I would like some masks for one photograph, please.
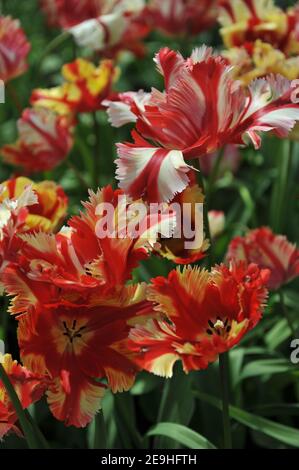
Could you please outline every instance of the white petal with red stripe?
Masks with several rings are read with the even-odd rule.
[[[189,178],[187,174],[190,170],[190,166],[185,163],[182,152],[177,150],[168,150],[160,148],[146,147],[140,148],[123,144],[118,144],[118,151],[119,158],[116,162],[118,167],[116,173],[119,182],[119,186],[132,196],[136,198],[144,196],[151,202],[170,202],[176,194],[182,192],[187,186],[189,182]]]

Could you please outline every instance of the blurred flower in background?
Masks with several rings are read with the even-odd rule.
[[[298,53],[298,7],[292,8],[285,12],[275,4],[274,0],[220,0],[219,21],[222,27],[220,31],[223,39],[224,44],[227,48],[244,46],[244,44],[251,43],[258,39],[271,44],[276,48],[288,53]]]
[[[253,44],[249,44],[243,47],[226,50],[221,53],[228,60],[230,64],[234,66],[233,72],[236,78],[241,80],[243,84],[248,84],[256,78],[265,76],[272,73],[276,74],[280,74],[291,80],[295,79],[299,77],[299,61],[298,56],[293,56],[287,57],[283,52],[278,49],[275,49],[271,44],[265,43],[260,40],[256,40]]]
[[[222,0],[220,9],[219,20],[222,27],[220,31],[226,48],[223,52],[223,56],[234,66],[234,75],[246,84],[258,77],[262,77],[271,73],[280,74],[291,80],[299,77],[299,63],[298,59],[299,47],[299,4],[285,12],[274,4],[273,0]]]
[[[45,232],[51,232],[57,230],[65,217],[67,212],[68,202],[67,197],[62,188],[52,181],[43,181],[39,183],[34,182],[27,178],[23,177],[17,177],[3,182],[0,186],[0,281],[2,282],[1,276],[6,267],[9,262],[15,262],[18,256],[19,251],[24,243],[21,236],[25,234],[42,231]]]
[[[0,187],[1,200],[0,207],[0,268],[1,280],[0,278],[1,294],[3,289],[2,282],[2,273],[8,262],[13,261],[14,263],[19,250],[22,245],[22,241],[19,237],[19,234],[27,230],[26,222],[29,212],[28,207],[37,204],[37,197],[30,186],[27,186],[21,193],[18,198],[9,198],[7,192],[7,187]]]
[[[269,290],[277,290],[283,285],[289,282],[299,275],[299,251],[296,245],[290,243],[285,236],[274,234],[269,227],[262,227],[250,231],[243,237],[236,237],[230,243],[226,257],[228,261],[234,261],[243,260],[249,263],[256,263],[262,268],[268,268],[271,274],[268,283]]]
[[[79,46],[88,48],[99,52],[105,56],[112,57],[121,50],[129,50],[138,55],[143,55],[144,49],[141,40],[149,33],[150,29],[147,23],[145,14],[143,15],[145,4],[144,0],[82,0],[78,2],[71,0],[73,4],[73,9],[69,2],[65,0],[43,0],[41,4],[50,24],[63,28],[70,32]]]
[[[146,13],[149,21],[153,29],[156,29],[167,35],[174,36],[185,36],[196,35],[213,26],[216,22],[218,7],[217,9],[218,0],[165,0],[161,1],[157,0],[149,0]]]
[[[57,185],[54,181],[49,181],[35,182],[25,177],[16,177],[1,183],[0,203],[2,203],[6,200],[18,200],[26,189],[30,187],[37,198],[37,203],[27,206],[28,212],[23,230],[23,232],[30,230],[41,230],[47,232],[56,231],[66,216],[68,205],[68,199],[61,186]]]
[[[223,233],[225,226],[225,215],[223,211],[212,210],[208,212],[208,217],[209,221],[211,238],[214,239],[216,238]]]
[[[73,145],[72,131],[72,127],[66,118],[58,115],[51,110],[44,108],[28,108],[23,111],[22,115],[17,124],[19,135],[18,140],[13,144],[4,145],[0,150],[0,152],[5,162],[9,163],[15,166],[21,167],[28,173],[50,170],[60,164],[67,156]]]
[[[102,60],[97,67],[91,62],[85,59],[78,58],[74,61],[64,65],[61,72],[64,80],[63,85],[48,89],[37,89],[33,91],[30,101],[32,105],[51,109],[61,115],[71,116],[83,112],[92,112],[100,109],[104,109],[102,102],[104,99],[108,98],[111,92],[113,83],[118,77],[118,70],[110,60]]]
[[[9,16],[0,16],[0,79],[6,82],[24,73],[28,69],[27,57],[31,47],[20,25],[20,21]]]
[[[40,0],[40,4],[48,22],[49,26],[56,27],[67,28],[82,22],[88,19],[97,17],[103,2],[102,0]]]

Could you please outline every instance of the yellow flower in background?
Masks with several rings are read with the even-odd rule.
[[[265,43],[260,40],[256,40],[252,46],[236,47],[224,51],[223,55],[234,67],[234,73],[236,78],[240,80],[246,85],[256,78],[263,77],[269,74],[280,74],[289,79],[289,80],[293,80],[299,77],[299,57],[288,57],[281,51],[274,48],[271,44]]]
[[[23,194],[25,189],[30,187],[37,197],[37,203],[28,206],[28,213],[25,220],[24,231],[31,230],[41,230],[47,232],[52,232],[59,228],[59,227],[66,215],[68,203],[68,199],[61,186],[52,181],[44,181],[37,183],[25,177],[19,177],[7,180],[1,184],[0,203],[4,202],[6,200],[18,200]]]
[[[247,42],[253,42],[256,38],[270,43],[276,47],[281,48],[290,34],[290,25],[289,16],[293,14],[293,11],[285,12],[274,4],[274,0],[222,0],[220,3],[219,21],[222,27],[220,31],[223,39],[224,44],[227,48],[238,47]]]
[[[271,74],[279,74],[292,81],[299,77],[299,4],[285,11],[278,7],[273,0],[220,0],[219,15],[218,19],[222,27],[220,31],[226,49],[222,54],[234,68],[235,77],[247,85],[253,80]]]
[[[113,83],[117,80],[119,73],[111,60],[102,60],[98,66],[85,59],[79,58],[72,62],[67,64],[62,67],[62,75],[65,81],[62,85],[48,89],[37,89],[33,91],[31,98],[31,104],[37,106],[49,108],[62,115],[76,114],[83,112],[90,112],[103,109],[102,101],[108,98],[111,92]]]

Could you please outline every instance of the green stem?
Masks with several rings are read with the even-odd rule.
[[[23,110],[23,107],[18,96],[14,86],[13,86],[11,82],[9,82],[5,85],[9,95],[19,114],[21,115]]]
[[[84,188],[88,190],[89,188],[89,187],[83,176],[81,174],[77,167],[68,159],[67,162],[68,167],[72,170]]]
[[[94,419],[95,421],[94,442],[94,449],[107,449],[107,440],[106,429],[106,425],[104,417],[103,410],[100,410],[96,415]]]
[[[72,38],[72,46],[73,58],[74,62],[77,58],[78,54],[78,50],[76,42],[73,36]]]
[[[292,338],[296,338],[296,330],[291,319],[289,315],[289,313],[286,307],[284,299],[284,294],[282,290],[280,290],[279,295],[280,299],[280,303],[282,311],[285,317],[292,334]]]
[[[163,420],[164,416],[167,405],[169,402],[169,398],[171,397],[171,393],[175,391],[175,387],[173,387],[173,383],[175,379],[175,375],[173,379],[167,379],[164,383],[157,416],[157,424],[164,421]],[[154,444],[152,448],[157,449],[161,448],[161,443],[164,439],[160,436],[156,436],[154,439]]]
[[[214,164],[211,172],[208,179],[207,188],[207,192],[206,196],[208,205],[209,205],[211,195],[213,194],[214,190],[215,183],[217,179],[219,172],[220,167],[224,156],[225,151],[225,147],[222,147],[218,152],[217,157]],[[209,158],[208,155],[207,158]]]
[[[71,35],[69,32],[65,31],[59,35],[54,38],[48,45],[44,50],[39,60],[39,64],[38,65],[40,66],[45,57],[51,53],[68,39],[72,36]]]
[[[219,366],[221,386],[222,396],[222,417],[223,421],[224,443],[224,449],[231,449],[232,447],[231,427],[230,423],[229,406],[229,359],[228,352],[219,355]]]
[[[143,441],[136,426],[134,415],[132,411],[133,397],[128,394],[115,394],[115,407],[117,423],[121,440],[126,441],[132,442],[136,449],[142,448]],[[126,436],[122,436],[125,432]]]
[[[50,447],[42,432],[41,431],[33,418],[27,408],[24,410],[26,417],[30,423],[35,434],[37,441],[40,443],[39,448],[48,449],[50,449]]]
[[[79,129],[79,125],[77,131],[76,135],[75,144],[78,149],[78,150],[82,157],[84,162],[85,171],[87,172],[89,179],[90,185],[92,185],[93,174],[94,166],[94,160],[93,155],[88,146],[86,143],[85,138],[80,134]],[[91,181],[90,177],[92,177]]]
[[[99,184],[100,163],[100,147],[101,149],[100,142],[100,128],[99,123],[97,117],[97,113],[93,111],[93,117],[94,133],[95,141],[94,162],[94,170],[93,179],[95,188],[96,190]]]
[[[286,219],[285,214],[285,210],[288,193],[290,189],[290,181],[289,179],[292,165],[293,151],[294,146],[292,142],[284,140],[279,143],[281,147],[281,152],[278,147],[277,156],[277,176],[273,187],[270,214],[271,220],[270,220],[272,229],[279,234],[284,228]]]
[[[209,251],[208,253],[207,260],[209,270],[212,267],[213,263],[213,247],[212,243],[210,227],[208,215],[208,205],[206,193],[206,188],[200,167],[199,161],[198,163],[198,182],[205,196],[205,198],[203,206],[203,212],[204,228],[205,234],[208,239],[210,243]]]
[[[31,425],[27,418],[26,419],[26,414],[21,404],[18,396],[14,389],[13,385],[12,385],[8,376],[2,364],[0,362],[0,378],[13,405],[19,420],[21,427],[29,448],[32,449],[36,449],[41,448],[37,440]]]
[[[5,294],[2,299],[3,303],[3,310],[1,314],[1,318],[2,334],[3,337],[2,338],[5,343],[7,339],[8,330],[9,326],[9,321],[10,315],[8,311],[9,300],[7,296]]]

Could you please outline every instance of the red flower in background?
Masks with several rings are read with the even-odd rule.
[[[9,379],[13,386],[24,409],[28,408],[31,404],[39,400],[45,392],[47,385],[47,380],[45,377],[38,374],[34,374],[13,360],[9,354],[5,354],[1,359],[2,364]],[[0,378],[0,439],[2,439],[7,433],[12,432],[22,435],[17,423],[18,419],[15,409],[8,396],[5,388]]]
[[[146,13],[153,29],[158,29],[163,33],[172,36],[186,35],[186,36],[198,34],[214,25],[216,23],[217,13],[217,6],[218,0],[165,0],[161,1],[157,0],[150,0],[148,4]]]
[[[72,127],[65,117],[59,116],[52,111],[44,108],[28,108],[23,111],[22,116],[18,121],[18,125],[19,137],[16,143],[3,146],[0,151],[4,161],[13,165],[22,167],[28,173],[51,170],[62,162],[67,156],[72,147],[73,142],[72,135]]]
[[[208,364],[215,361],[220,353],[227,351],[240,342],[243,336],[258,323],[261,318],[264,304],[267,296],[267,291],[265,287],[269,274],[268,270],[259,270],[257,266],[252,264],[247,267],[244,262],[229,267],[222,265],[214,268],[211,273],[197,268],[185,267],[182,272],[178,270],[171,271],[167,279],[160,277],[153,279],[148,298],[154,302],[156,312],[160,315],[160,319],[152,320],[145,324],[132,329],[130,335],[130,347],[136,355],[136,361],[140,367],[152,373],[166,377],[171,377],[175,361],[181,360],[185,372],[206,368]]]
[[[27,57],[31,47],[20,25],[19,20],[15,20],[8,16],[0,16],[0,79],[6,82],[20,75],[26,71],[28,67],[27,61]]]
[[[250,264],[252,262],[257,264],[262,268],[268,268],[271,272],[268,283],[269,290],[276,290],[299,275],[299,251],[297,247],[289,242],[285,236],[274,234],[269,227],[263,227],[248,232],[245,237],[236,237],[230,243],[226,257],[229,261],[234,260],[234,261],[243,260]]]
[[[51,26],[67,28],[71,27],[88,19],[97,17],[103,0],[40,0],[41,7],[46,17],[48,24]]]
[[[155,59],[159,70],[163,75],[165,83],[165,92],[152,91],[151,98],[144,106],[145,111],[139,110],[133,144],[118,144],[117,176],[121,188],[134,197],[144,196],[153,201],[168,201],[187,187],[189,180],[187,173],[191,170],[184,160],[202,157],[217,150],[228,143],[242,145],[251,140],[257,149],[261,144],[260,132],[273,131],[278,137],[285,137],[299,118],[299,105],[291,102],[291,96],[293,89],[289,81],[280,77],[255,80],[247,89],[232,78],[231,69],[221,57],[212,55],[212,50],[203,46],[192,53],[191,57],[186,60],[179,54],[166,48],[160,50]]]
[[[210,234],[212,239],[216,238],[222,234],[225,228],[225,223],[226,223],[225,219],[225,215],[223,211],[213,210],[212,210],[208,212],[208,216],[210,229]]]
[[[100,52],[108,57],[112,57],[121,50],[126,49],[131,51],[137,55],[143,55],[144,51],[144,47],[140,41],[149,33],[150,29],[147,23],[147,19],[143,12],[145,5],[144,0],[71,0],[71,4],[68,0],[42,0],[41,5],[48,19],[49,24],[61,27],[69,31],[74,37],[79,46],[87,47]]]

